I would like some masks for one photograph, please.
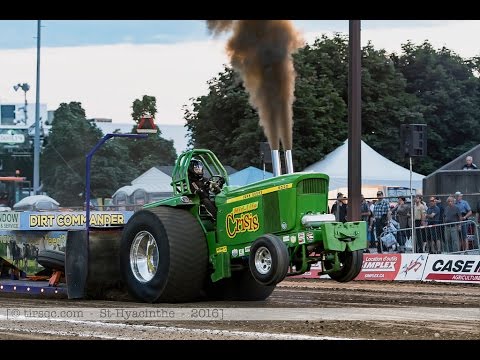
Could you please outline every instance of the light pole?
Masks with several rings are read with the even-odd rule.
[[[24,122],[26,126],[27,124],[27,118],[28,120],[27,113],[27,98],[26,96],[27,92],[30,88],[30,87],[28,83],[24,83],[22,84],[19,83],[13,87],[15,91],[18,91],[18,89],[22,89],[24,92],[24,106],[23,111],[24,109]]]
[[[41,20],[37,20],[37,53],[36,76],[36,97],[35,120],[34,149],[34,172],[33,176],[34,180],[33,187],[34,195],[37,195],[39,190],[40,184],[39,168],[40,150],[40,56],[41,34]]]

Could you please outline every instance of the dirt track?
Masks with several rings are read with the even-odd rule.
[[[252,314],[265,315],[272,307],[284,311],[292,311],[293,317],[300,308],[310,308],[313,319],[292,320],[263,320],[184,321],[142,320],[113,322],[73,320],[52,321],[24,319],[20,320],[3,319],[0,323],[0,339],[37,339],[41,338],[58,339],[313,339],[332,338],[367,339],[480,339],[480,289],[479,285],[399,282],[352,282],[344,284],[328,280],[286,280],[279,285],[270,298],[263,302],[223,302],[182,304],[188,308],[252,308]],[[138,308],[146,305],[130,302],[106,301],[71,301],[64,299],[35,299],[25,296],[4,295],[0,300],[0,308],[58,307],[79,308]],[[147,306],[158,308],[180,307],[172,304],[155,304]],[[257,308],[267,308],[262,311]]]

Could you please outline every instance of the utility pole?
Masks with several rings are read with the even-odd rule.
[[[360,20],[349,20],[349,52],[348,97],[348,209],[347,213],[348,221],[357,221],[361,220],[361,132],[361,63]]]
[[[41,20],[37,20],[37,58],[36,81],[36,97],[35,120],[34,149],[34,176],[33,187],[34,195],[38,195],[39,185],[39,168],[40,146],[40,86],[40,55],[41,33]]]

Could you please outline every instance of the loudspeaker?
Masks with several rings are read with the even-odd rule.
[[[271,150],[268,142],[261,142],[260,145],[260,156],[262,160],[263,163],[267,164],[271,164],[272,162],[271,154]]]
[[[427,124],[402,124],[400,130],[401,148],[403,152],[405,157],[421,157],[427,155]]]

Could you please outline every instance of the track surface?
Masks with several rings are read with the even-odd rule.
[[[312,319],[290,320],[248,320],[198,321],[171,321],[119,320],[113,321],[63,320],[59,321],[26,319],[14,320],[0,317],[0,339],[281,339],[457,339],[480,340],[480,285],[430,283],[357,281],[344,284],[328,280],[284,280],[265,302],[201,302],[181,305],[190,308],[252,308],[252,314],[266,315],[273,307],[294,318],[302,308],[311,308]],[[145,306],[163,309],[170,307],[178,308],[179,304],[144,304],[122,301],[74,301],[63,299],[45,299],[16,295],[3,294],[0,298],[0,309],[45,308],[50,307],[73,308],[139,308]]]

